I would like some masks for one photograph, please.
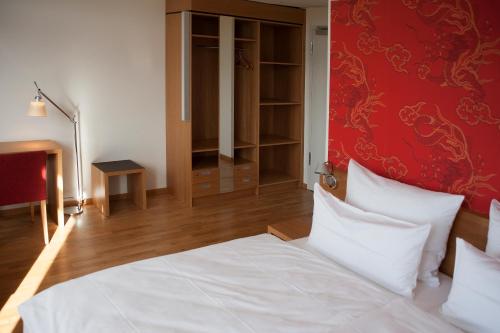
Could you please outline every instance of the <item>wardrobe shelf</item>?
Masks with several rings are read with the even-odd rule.
[[[236,37],[235,40],[235,41],[246,42],[256,42],[256,39],[250,38],[240,38]]]
[[[234,144],[234,149],[254,148],[256,147],[256,145],[252,143],[247,142],[235,139]]]
[[[259,186],[261,187],[280,184],[288,183],[292,182],[296,182],[299,180],[283,172],[274,170],[260,170],[259,177]]]
[[[287,66],[300,66],[303,64],[290,62],[285,62],[267,61],[260,61],[261,65],[270,65]]]
[[[282,136],[274,135],[261,135],[260,138],[260,146],[262,147],[271,146],[284,145],[297,144],[301,142],[300,140],[295,139]]]
[[[260,104],[262,106],[271,106],[278,105],[276,106],[283,105],[301,105],[301,103],[299,102],[285,100],[275,99],[261,99]]]
[[[192,34],[193,39],[194,38],[198,38],[213,39],[219,39],[219,36],[215,35],[196,34]]]
[[[203,140],[197,140],[192,142],[192,153],[203,152],[218,151],[219,147],[219,140],[217,139],[207,139]]]

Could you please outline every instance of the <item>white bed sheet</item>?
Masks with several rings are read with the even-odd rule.
[[[431,287],[422,282],[417,281],[417,286],[414,292],[413,304],[423,310],[441,317],[440,310],[441,305],[445,303],[448,297],[451,287],[452,279],[448,276],[439,272],[440,285],[437,287]],[[307,244],[308,237],[306,237],[288,242],[318,256],[322,256],[326,260],[330,260],[322,255],[321,253],[316,250]]]
[[[155,258],[115,267],[62,283],[45,290],[20,306],[19,310],[27,333],[45,332],[142,332],[358,332],[461,332],[442,319],[418,308],[411,301],[392,293],[317,255],[267,234],[263,234],[180,253]]]

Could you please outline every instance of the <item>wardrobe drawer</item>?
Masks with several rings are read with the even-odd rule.
[[[245,174],[247,175],[242,175],[234,178],[234,189],[237,190],[252,188],[256,187],[257,185],[257,176],[254,174]]]
[[[214,182],[204,182],[193,184],[192,185],[192,197],[194,198],[211,195],[220,193],[219,192],[219,182],[218,180]]]
[[[217,182],[219,178],[219,169],[217,168],[214,168],[210,169],[201,169],[192,171],[192,183],[194,184],[210,182]]]
[[[235,178],[237,178],[244,175],[255,175],[257,174],[257,170],[256,163],[248,163],[244,164],[234,165],[234,172]]]

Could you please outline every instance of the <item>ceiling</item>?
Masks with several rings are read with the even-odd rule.
[[[296,7],[300,7],[304,8],[311,7],[327,6],[328,4],[328,0],[250,0],[253,1],[267,3],[274,4],[291,6]]]

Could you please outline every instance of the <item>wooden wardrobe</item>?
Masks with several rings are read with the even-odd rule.
[[[166,73],[167,179],[169,192],[191,207],[194,198],[244,190],[257,194],[262,187],[283,184],[302,186],[303,170],[303,141],[304,33],[305,13],[303,9],[252,2],[244,0],[166,0]]]

